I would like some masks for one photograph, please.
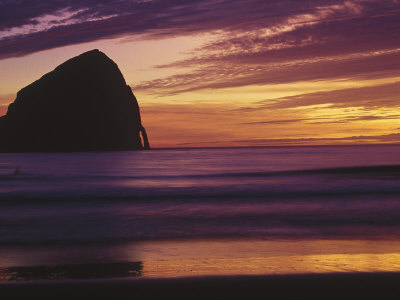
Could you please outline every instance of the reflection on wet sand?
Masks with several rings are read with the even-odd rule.
[[[273,241],[265,240],[241,240],[225,241],[177,241],[144,243],[137,246],[143,265],[143,277],[170,277],[216,275],[262,275],[285,274],[325,273],[350,272],[400,272],[400,242],[395,240],[305,240],[289,241],[277,240]],[[159,249],[158,253],[155,249]]]
[[[214,275],[265,275],[288,274],[323,273],[352,272],[400,272],[400,253],[390,253],[388,254],[347,254],[288,256],[263,257],[225,259],[178,260],[170,261],[148,261],[143,263],[143,276],[148,277],[172,277],[191,276]]]
[[[237,239],[229,240],[217,239],[215,240],[172,240],[144,241],[97,248],[93,247],[83,248],[75,251],[64,249],[52,252],[47,249],[41,253],[40,249],[19,252],[11,249],[0,251],[0,272],[0,282],[11,281],[51,280],[66,279],[92,279],[142,277],[146,278],[168,278],[192,276],[245,275],[261,275],[357,272],[400,272],[400,240],[283,240]]]

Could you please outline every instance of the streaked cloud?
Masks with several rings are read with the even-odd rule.
[[[158,68],[183,68],[182,72],[172,76],[142,83],[135,88],[147,90],[163,95],[175,94],[202,89],[215,89],[253,85],[280,84],[302,81],[316,80],[382,78],[389,77],[400,70],[400,9],[398,1],[339,1],[315,2],[311,1],[312,5],[305,9],[289,10],[287,14],[268,17],[263,20],[258,19],[256,11],[243,27],[234,27],[217,32],[210,42],[195,50],[190,58],[165,65],[158,66]]]
[[[172,41],[167,45],[146,49],[151,55],[146,56],[149,61],[164,51],[163,47],[179,47],[172,42],[174,37],[196,39],[195,46],[185,48],[185,53],[173,59],[155,62],[145,80],[131,82],[135,93],[141,103],[142,116],[155,147],[183,145],[255,145],[399,142],[400,42],[400,2],[396,0],[316,0],[306,1],[284,0],[280,1],[250,0],[151,0],[147,1],[95,0],[71,1],[46,0],[37,2],[0,1],[0,59],[4,61],[44,50],[110,39],[123,48],[122,43]]]
[[[194,50],[189,58],[156,67],[160,68],[184,69],[174,75],[135,84],[135,90],[146,90],[159,95],[168,95],[203,89],[215,89],[253,85],[280,84],[299,81],[324,80],[343,78],[376,78],[389,76],[400,70],[400,3],[396,0],[352,0],[278,1],[249,0],[245,2],[238,0],[194,0],[190,1],[176,0],[171,1],[161,0],[145,1],[86,0],[82,1],[43,1],[20,6],[16,1],[2,1],[0,7],[0,58],[13,57],[62,46],[118,37],[138,39],[159,39],[174,36],[207,34],[208,42]]]
[[[387,110],[377,111],[377,115],[369,111],[341,108],[337,111],[318,109],[289,110],[285,109],[265,110],[253,110],[249,111],[233,110],[230,104],[194,103],[190,104],[153,104],[142,106],[142,113],[143,121],[147,124],[147,129],[156,141],[154,147],[193,146],[229,146],[294,144],[298,145],[354,143],[375,143],[398,142],[398,128],[400,124],[400,113],[395,110]]]
[[[339,138],[303,138],[295,139],[297,138],[287,139],[261,139],[247,140],[235,141],[237,142],[253,144],[273,145],[274,144],[280,145],[285,144],[301,144],[299,145],[308,144],[331,144],[331,142],[344,143],[349,143],[354,144],[354,142],[363,143],[387,143],[400,142],[400,133],[391,133],[393,134],[375,135],[370,136],[366,135],[354,136]]]
[[[326,145],[339,144],[337,145],[350,144],[352,145],[357,144],[365,144],[396,143],[400,143],[400,133],[395,133],[391,134],[381,135],[367,136],[369,135],[361,136],[353,136],[341,138],[307,138],[275,139],[258,139],[236,140],[229,141],[229,144],[234,145],[241,145],[264,146],[280,146],[284,145],[288,146],[299,145]],[[211,142],[199,143],[184,143],[178,144],[181,146],[193,147],[194,146],[219,146],[222,144],[221,141],[209,141]]]
[[[358,121],[367,121],[390,120],[400,120],[400,114],[396,115],[376,116],[375,115],[357,116],[347,116],[341,119],[336,116],[326,117],[303,118],[293,119],[282,119],[262,121],[249,122],[245,123],[241,123],[239,124],[252,125],[276,124],[300,123],[306,122],[310,124],[321,124],[344,123],[348,123]]]
[[[216,89],[247,86],[252,85],[282,84],[303,81],[329,80],[345,78],[358,79],[372,79],[376,78],[389,77],[400,70],[400,50],[395,50],[387,54],[376,55],[374,54],[364,56],[360,55],[356,55],[348,57],[327,57],[323,59],[314,59],[284,63],[262,64],[262,59],[260,59],[260,65],[248,65],[239,63],[224,64],[218,65],[220,62],[216,59],[216,65],[203,67],[192,72],[178,74],[165,78],[142,83],[134,87],[138,90],[150,90],[161,95],[168,95],[203,89]]]
[[[0,45],[0,58],[13,57],[62,46],[102,39],[138,35],[142,38],[160,38],[208,32],[215,32],[219,38],[201,50],[223,50],[233,54],[242,53],[247,48],[249,53],[260,52],[267,50],[289,49],[297,45],[303,46],[320,44],[322,48],[328,44],[330,39],[345,44],[350,37],[356,37],[359,33],[359,38],[354,41],[354,45],[361,43],[360,47],[364,46],[366,34],[388,44],[388,39],[381,35],[383,31],[388,36],[397,36],[398,30],[389,30],[397,28],[399,11],[399,1],[389,0],[375,1],[371,0],[335,1],[330,0],[300,1],[273,1],[249,0],[245,2],[238,0],[193,0],[189,1],[177,0],[131,1],[109,0],[92,0],[74,1],[49,0],[37,2],[23,3],[16,1],[1,1],[0,6]],[[380,26],[379,35],[375,26],[378,21]],[[390,43],[399,44],[395,39]],[[349,31],[349,24],[353,30]],[[268,47],[264,48],[267,41]],[[370,34],[365,33],[372,30]]]
[[[370,110],[380,108],[400,108],[400,81],[388,84],[384,84],[367,87],[340,89],[331,91],[306,94],[302,94],[294,96],[278,98],[278,99],[260,101],[258,106],[248,107],[242,107],[243,110],[260,109],[281,109],[296,108],[315,105],[329,105],[329,107],[339,107],[343,108],[351,106],[352,107],[362,107]]]

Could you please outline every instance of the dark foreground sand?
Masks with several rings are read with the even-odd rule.
[[[0,284],[0,299],[147,299],[400,299],[400,273],[343,273],[339,274],[322,274],[266,276],[201,277],[166,279],[97,280],[93,281],[66,281],[11,283]]]

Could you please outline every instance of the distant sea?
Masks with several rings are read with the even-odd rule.
[[[400,145],[371,145],[367,146],[332,146],[198,149],[76,153],[40,153],[0,154],[0,281],[10,281],[131,277],[169,277],[228,274],[272,274],[356,271],[400,271]]]

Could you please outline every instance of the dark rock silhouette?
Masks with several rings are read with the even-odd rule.
[[[120,150],[150,149],[146,131],[142,125],[138,103],[130,88],[126,83],[117,65],[103,53],[98,50],[94,50],[84,53],[65,62],[49,73],[19,91],[16,99],[8,108],[7,114],[0,118],[0,152],[43,152]]]

